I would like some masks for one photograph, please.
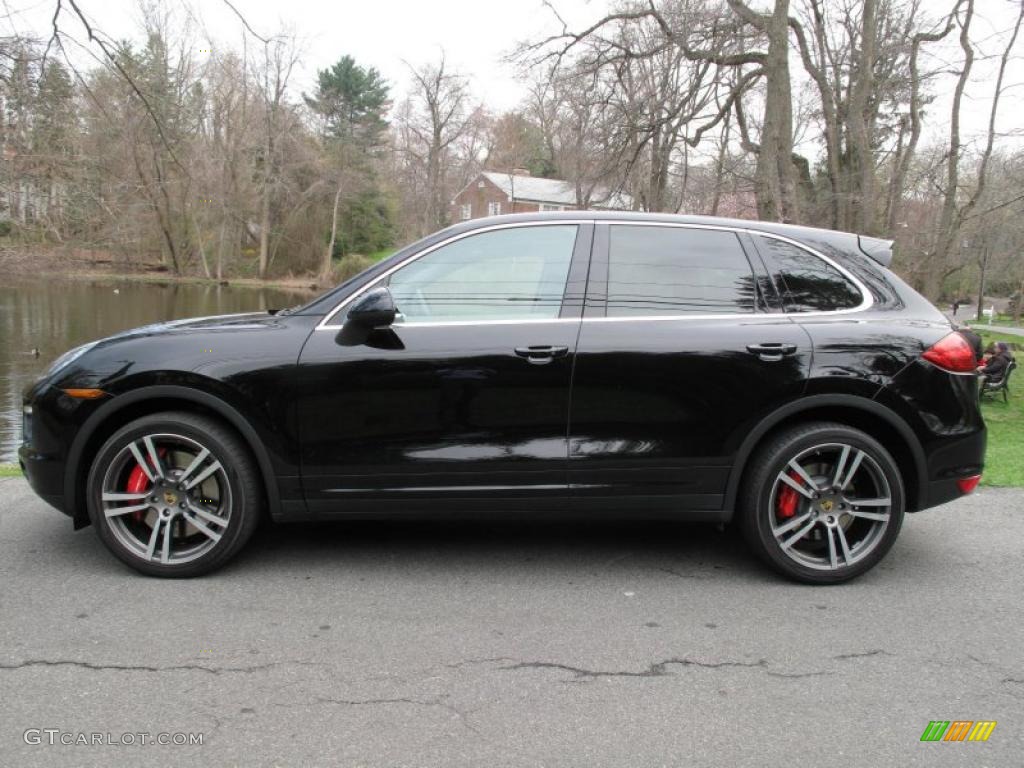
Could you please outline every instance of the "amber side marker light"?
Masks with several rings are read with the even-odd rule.
[[[102,389],[84,388],[68,388],[61,390],[67,395],[72,398],[89,400],[101,398],[107,394]]]

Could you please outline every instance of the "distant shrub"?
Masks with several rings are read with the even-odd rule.
[[[0,237],[8,237],[12,234],[13,230],[13,223],[9,220],[0,220]]]
[[[370,257],[358,254],[351,254],[343,257],[335,263],[334,272],[334,278],[336,282],[341,282],[355,276],[376,263],[376,261]]]

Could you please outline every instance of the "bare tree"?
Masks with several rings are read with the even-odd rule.
[[[261,154],[258,275],[262,278],[266,276],[269,263],[274,210],[274,200],[280,178],[280,143],[282,138],[295,123],[293,115],[286,100],[290,78],[299,56],[295,35],[282,34],[266,41],[263,46],[262,54],[255,63],[254,79],[258,83],[262,112],[261,122],[263,131]]]
[[[400,150],[421,172],[426,198],[423,219],[424,232],[445,226],[447,219],[448,201],[453,190],[448,174],[453,148],[472,128],[475,114],[471,104],[472,99],[467,78],[449,70],[443,50],[437,62],[408,67],[413,81],[413,88],[399,116],[401,143]]]

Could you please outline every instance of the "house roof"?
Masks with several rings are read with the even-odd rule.
[[[575,205],[577,201],[575,187],[569,181],[499,172],[483,172],[483,176],[497,186],[511,199],[563,205]],[[598,189],[593,196],[594,204],[601,207],[628,209],[632,207],[631,197],[623,193],[608,194],[607,190]]]

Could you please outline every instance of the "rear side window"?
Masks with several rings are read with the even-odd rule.
[[[613,225],[610,230],[607,300],[607,316],[749,313],[755,312],[757,288],[750,265],[736,235],[727,231],[648,226]]]
[[[782,295],[785,311],[793,312],[831,311],[856,308],[862,303],[863,297],[856,285],[832,265],[815,255],[793,244],[773,238],[756,236],[757,243]]]

